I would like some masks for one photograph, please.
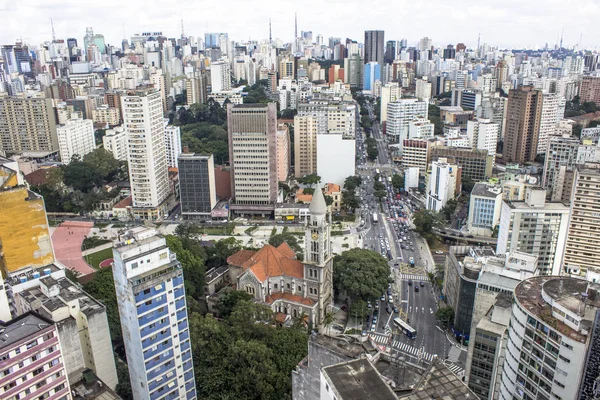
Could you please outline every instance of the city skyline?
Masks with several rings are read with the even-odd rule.
[[[12,17],[4,19],[4,26],[0,33],[0,39],[3,44],[10,44],[21,37],[29,45],[37,45],[52,39],[51,17],[56,37],[65,40],[69,37],[83,38],[86,27],[93,27],[95,32],[103,34],[107,43],[119,47],[125,30],[126,38],[143,31],[162,31],[167,37],[180,37],[182,17],[186,35],[203,37],[206,32],[227,32],[232,40],[261,40],[269,37],[269,19],[271,19],[273,38],[279,38],[285,42],[292,42],[294,34],[294,12],[298,13],[298,31],[312,31],[314,36],[321,33],[326,41],[329,36],[347,38],[363,42],[364,30],[384,30],[386,40],[408,39],[409,46],[414,46],[423,35],[431,37],[435,46],[444,47],[449,43],[465,42],[469,47],[475,47],[480,33],[482,42],[503,48],[540,48],[557,44],[563,31],[563,47],[572,47],[581,41],[581,48],[595,49],[593,21],[600,16],[600,4],[592,0],[583,0],[576,9],[564,2],[553,0],[541,7],[534,3],[522,3],[512,0],[496,5],[489,2],[470,2],[459,8],[439,0],[433,0],[426,9],[416,3],[397,4],[392,11],[383,0],[375,0],[368,15],[363,15],[361,4],[354,0],[344,3],[344,7],[338,7],[339,1],[333,0],[323,3],[310,1],[300,8],[290,2],[278,3],[278,8],[273,8],[271,3],[248,3],[236,0],[227,4],[229,13],[223,13],[218,3],[203,4],[201,9],[192,1],[180,1],[169,11],[157,4],[134,1],[124,4],[110,0],[81,7],[72,0],[64,0],[59,2],[46,3],[34,1],[26,4],[7,1],[0,3],[0,11]],[[114,14],[114,10],[120,11],[107,23],[107,14]]]

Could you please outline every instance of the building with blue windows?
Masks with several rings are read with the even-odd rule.
[[[494,229],[500,222],[500,215],[502,207],[502,197],[503,193],[500,187],[483,182],[475,184],[470,197],[470,204],[468,218],[468,229],[471,234],[479,236],[491,236]]]
[[[364,65],[363,84],[363,90],[370,91],[374,89],[375,85],[375,81],[381,81],[381,65],[376,62],[369,62]]]
[[[129,369],[133,398],[141,400],[151,400],[196,399],[196,393],[182,268],[175,255],[167,247],[165,238],[160,236],[154,229],[140,227],[129,231],[120,237],[113,250],[113,271],[123,336]]]

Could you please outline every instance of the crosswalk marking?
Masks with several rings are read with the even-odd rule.
[[[445,365],[455,374],[459,377],[460,377],[464,376],[465,372],[465,370],[461,367],[453,363],[449,362],[445,362]]]
[[[428,362],[432,362],[435,356],[429,353],[423,352],[418,348],[416,348],[408,344],[395,340],[392,344],[393,348],[408,354],[416,358],[422,357],[422,359]],[[378,333],[370,333],[369,336],[378,344],[384,345],[389,345],[389,337],[386,335]]]
[[[408,280],[424,281],[428,281],[429,278],[428,277],[423,275],[409,274],[401,274],[401,279]]]

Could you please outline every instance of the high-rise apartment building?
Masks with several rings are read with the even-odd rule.
[[[227,120],[229,140],[229,158],[231,165],[232,182],[231,182],[233,202],[229,208],[235,213],[268,216],[273,212],[278,192],[277,167],[277,115],[275,102],[266,104],[247,104],[235,105],[229,104],[227,110]]]
[[[119,311],[133,395],[135,399],[146,400],[162,398],[185,399],[196,399],[195,383],[182,266],[167,246],[165,238],[159,236],[154,229],[140,227],[132,230],[121,236],[113,251],[114,262],[113,269],[116,292],[119,299]]]
[[[597,294],[600,287],[584,280],[564,277],[548,276],[537,276],[524,280],[515,288],[506,351],[500,383],[499,400],[522,399],[591,399],[597,376],[598,364],[596,360],[598,349],[598,331],[600,304]]]
[[[30,312],[6,322],[0,321],[0,329],[2,333],[2,340],[0,340],[0,360],[2,360],[2,386],[0,386],[0,399],[18,399],[22,398],[43,399],[71,399],[71,392],[65,368],[64,357],[59,340],[56,325],[50,320],[36,313]]]
[[[363,82],[363,90],[369,91],[373,91],[375,88],[375,81],[381,81],[381,65],[373,61],[371,62],[365,63],[364,67]]]
[[[77,155],[81,158],[87,154],[95,150],[95,141],[93,121],[88,119],[73,118],[68,120],[66,124],[57,126],[57,134],[59,145],[59,150],[61,161],[65,164],[70,163],[73,156]]]
[[[294,118],[294,173],[295,177],[300,177],[311,174],[316,173],[317,169],[317,142],[318,122],[317,117],[310,115],[302,116],[296,115]]]
[[[537,144],[537,154],[542,154],[546,153],[549,139],[556,134],[557,129],[559,102],[561,98],[557,95],[553,93],[544,93],[542,97],[542,107],[539,125],[539,128]]]
[[[427,172],[428,165],[430,157],[430,152],[431,144],[429,140],[421,139],[405,139],[403,143],[404,152],[402,158],[402,165],[406,168],[418,168],[420,176],[424,176]]]
[[[542,186],[546,188],[548,198],[552,201],[564,201],[570,199],[571,191],[572,176],[577,160],[577,156],[580,140],[567,134],[560,137],[550,137],[547,146],[542,181]]]
[[[215,93],[225,91],[231,91],[231,70],[229,62],[222,60],[220,61],[212,62],[210,65],[211,87],[211,93]]]
[[[460,188],[460,167],[447,163],[447,160],[442,158],[431,163],[431,173],[428,180],[427,197],[427,209],[439,212],[446,204],[449,200],[455,197]]]
[[[503,201],[497,247],[497,254],[504,254],[517,251],[534,255],[538,257],[538,270],[541,275],[560,275],[562,259],[566,241],[570,208],[562,203],[545,203],[546,192],[543,188],[530,187],[526,189],[525,201]]]
[[[536,90],[531,86],[522,86],[517,89],[510,89],[507,105],[507,111],[506,128],[504,138],[503,159],[507,162],[515,162],[520,164],[533,161],[537,154],[538,142],[538,138],[543,102],[543,95],[541,91]]]
[[[364,52],[364,63],[377,62],[380,66],[384,66],[384,48],[385,44],[384,37],[384,31],[373,30],[365,31]]]
[[[362,88],[363,80],[363,75],[364,71],[363,60],[359,54],[353,54],[344,59],[344,83],[348,84],[354,88]]]
[[[207,156],[190,153],[183,153],[178,156],[181,214],[184,219],[210,219],[212,210],[217,203],[214,164],[214,160],[213,155]]]
[[[355,138],[356,132],[356,108],[354,104],[349,102],[343,102],[320,99],[314,99],[307,102],[298,104],[298,116],[312,116],[317,118],[317,134],[338,134],[347,139],[351,139]]]
[[[432,84],[428,80],[426,75],[420,79],[417,79],[416,82],[415,96],[418,100],[423,101],[428,101],[432,96]]]
[[[600,75],[589,75],[583,77],[581,83],[580,94],[579,92],[581,102],[595,102],[596,104],[600,104]]]
[[[122,161],[127,161],[127,149],[128,145],[127,140],[126,133],[123,127],[116,127],[113,129],[107,130],[103,138],[103,145],[104,149],[108,151],[112,154],[115,159]]]
[[[600,194],[600,164],[590,164],[576,167],[571,198],[571,214],[570,218],[563,263],[566,272],[576,275],[586,276],[588,280],[600,282],[600,256],[598,252],[600,245],[600,237],[597,230],[600,225],[600,214],[597,209],[598,201]]]
[[[493,163],[493,159],[486,150],[475,149],[459,147],[451,147],[439,145],[431,146],[430,156],[432,160],[441,157],[451,159],[462,168],[462,177],[467,177],[476,182],[485,180],[492,175]]]
[[[279,63],[279,79],[283,79],[287,78],[294,79],[295,77],[295,71],[294,58],[291,56],[283,56]]]
[[[56,120],[51,99],[41,98],[0,97],[0,151],[12,153],[20,153],[26,151],[57,151],[59,147],[56,128]]]
[[[475,120],[469,120],[467,123],[467,134],[471,148],[488,151],[488,155],[493,156],[493,161],[495,161],[496,151],[500,130],[500,126],[488,119],[479,118]]]
[[[182,151],[181,138],[180,127],[178,126],[168,124],[168,119],[164,120],[165,125],[164,129],[165,139],[165,148],[168,168],[178,168],[177,160]]]
[[[500,187],[487,184],[488,183],[476,183],[474,186],[470,196],[470,202],[468,218],[468,229],[471,234],[481,236],[491,236],[493,231],[499,224],[502,205],[502,197],[503,193]]]
[[[397,101],[388,103],[387,110],[386,135],[389,135],[396,142],[400,144],[399,151],[402,152],[402,150],[404,139],[408,139],[408,135],[409,123],[417,117],[428,118],[428,103],[417,99],[398,99]]]
[[[401,98],[401,89],[398,82],[391,82],[381,87],[380,122],[383,124],[385,124],[387,120],[387,110],[389,102],[394,102]]]
[[[186,80],[186,103],[189,105],[197,103],[207,103],[207,74],[203,71],[194,71]]]
[[[124,123],[128,141],[128,164],[134,214],[135,218],[149,220],[161,219],[166,211],[166,201],[169,195],[168,167],[165,142],[165,132],[161,93],[154,89],[145,89],[143,90],[130,91],[122,97],[122,104]]]
[[[287,180],[289,174],[291,157],[290,156],[291,149],[290,142],[289,132],[288,128],[286,124],[278,124],[277,129],[277,177],[278,181],[283,182]]]

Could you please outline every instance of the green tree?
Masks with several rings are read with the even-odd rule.
[[[360,204],[359,200],[354,191],[346,190],[342,192],[342,206],[348,211],[352,211],[359,207],[361,205]]]
[[[443,216],[447,222],[450,222],[453,215],[456,210],[458,203],[456,199],[449,199],[446,204],[440,211],[440,212]]]
[[[252,300],[252,295],[244,291],[232,290],[219,297],[216,307],[219,311],[219,315],[223,318],[228,318],[237,304],[242,301],[248,301]]]
[[[242,249],[242,242],[233,237],[228,238],[219,240],[214,242],[213,246],[206,248],[207,258],[206,262],[206,266],[207,270],[213,268],[223,266],[227,264],[227,258]]]
[[[344,189],[353,191],[357,188],[362,184],[362,177],[356,175],[354,176],[350,176],[345,179],[344,185]]]
[[[377,159],[378,155],[378,149],[375,147],[368,147],[367,150],[367,156],[370,161],[373,161]]]
[[[475,183],[475,181],[471,178],[467,176],[462,176],[461,182],[462,186],[462,191],[469,194],[471,193],[474,187]]]
[[[454,309],[452,307],[446,306],[447,307],[442,307],[437,310],[436,313],[436,318],[438,318],[447,327],[452,323],[453,323],[455,315]]]
[[[415,226],[415,231],[424,237],[429,237],[436,222],[436,218],[434,214],[429,210],[422,209],[413,214],[413,222]]]
[[[63,167],[64,182],[67,186],[71,186],[74,190],[79,190],[83,192],[87,192],[100,185],[102,181],[102,177],[98,171],[94,169],[91,165],[82,161],[75,156],[72,161],[67,165]]]
[[[370,311],[365,301],[361,299],[357,299],[351,303],[349,311],[349,318],[358,318],[362,320],[363,319],[368,315]]]
[[[384,184],[379,181],[376,180],[373,185],[373,189],[376,191],[380,190],[384,190],[386,189]]]
[[[298,183],[305,185],[307,185],[311,187],[321,182],[321,177],[316,174],[312,174],[306,175],[297,179]]]
[[[83,162],[89,166],[90,168],[98,173],[103,180],[110,180],[110,178],[115,176],[119,171],[121,166],[120,162],[113,157],[112,153],[102,148],[93,151],[87,154],[83,158]]]
[[[378,253],[369,250],[356,248],[344,252],[334,258],[334,277],[333,281],[335,291],[338,295],[344,293],[353,301],[361,300],[366,301],[373,300],[377,298],[386,291],[389,282],[390,268],[386,260]]]
[[[374,196],[378,198],[381,202],[381,199],[387,196],[387,191],[383,190],[377,190],[374,192]]]
[[[325,200],[327,206],[332,205],[334,201],[333,197],[328,195],[326,195],[324,196]]]
[[[197,300],[202,299],[204,295],[205,273],[206,272],[204,263],[205,259],[200,256],[197,248],[190,248],[190,246],[184,246],[184,239],[173,235],[167,235],[166,238],[167,245],[171,251],[176,253],[178,261],[181,263],[185,280],[185,285],[186,295]]]
[[[392,175],[392,186],[398,191],[402,190],[404,187],[404,176],[400,174],[396,174]]]
[[[112,341],[119,341],[122,337],[119,313],[114,282],[113,273],[111,268],[104,268],[97,271],[92,280],[84,285],[83,289],[91,296],[102,303],[106,308],[108,323]]]
[[[443,134],[443,130],[444,124],[440,116],[440,109],[437,105],[429,104],[428,113],[428,118],[430,122],[434,124],[434,133],[435,135],[439,135]]]

